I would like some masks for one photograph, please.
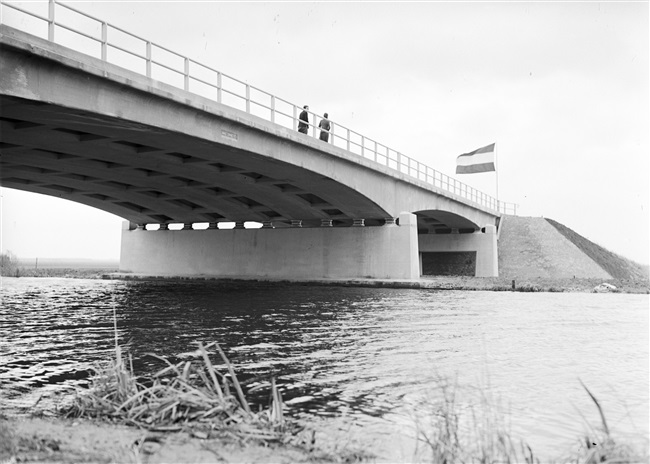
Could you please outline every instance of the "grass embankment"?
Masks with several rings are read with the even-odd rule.
[[[614,253],[601,246],[594,243],[567,227],[547,217],[546,221],[554,227],[565,237],[602,268],[615,279],[626,280],[648,280],[648,268],[640,265],[628,259]]]

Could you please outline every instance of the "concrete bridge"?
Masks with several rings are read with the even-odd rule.
[[[60,197],[107,211],[127,220],[122,232],[121,271],[156,275],[203,275],[244,278],[375,278],[414,279],[425,273],[441,273],[441,267],[461,264],[476,276],[497,276],[497,221],[506,205],[345,127],[334,125],[329,143],[296,131],[298,107],[216,71],[215,79],[200,78],[189,69],[200,65],[182,57],[181,86],[154,79],[153,67],[172,68],[151,56],[154,45],[146,41],[143,75],[112,63],[106,58],[112,46],[107,38],[109,25],[102,23],[100,39],[101,57],[97,58],[54,42],[56,7],[84,14],[60,3],[50,2],[47,40],[2,23],[0,29],[0,183],[6,187]],[[191,88],[192,82],[207,87],[208,98]],[[227,78],[240,85],[241,95],[226,86]],[[181,230],[169,230],[171,224],[181,224]]]

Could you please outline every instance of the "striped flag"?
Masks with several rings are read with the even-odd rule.
[[[457,161],[456,174],[466,174],[496,171],[495,164],[495,145],[494,143],[469,153],[463,154],[457,157]]]

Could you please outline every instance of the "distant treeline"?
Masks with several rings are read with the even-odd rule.
[[[84,278],[95,277],[106,273],[115,272],[119,269],[119,263],[116,261],[105,260],[65,259],[58,259],[48,258],[40,259],[36,258],[24,260],[16,257],[10,250],[0,255],[0,275],[11,277],[80,277]]]

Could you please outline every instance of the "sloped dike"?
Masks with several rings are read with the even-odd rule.
[[[615,254],[592,242],[565,226],[551,219],[531,217],[504,216],[501,221],[498,243],[499,253],[499,273],[501,277],[512,278],[565,278],[634,279],[645,278],[643,270],[639,265]]]

